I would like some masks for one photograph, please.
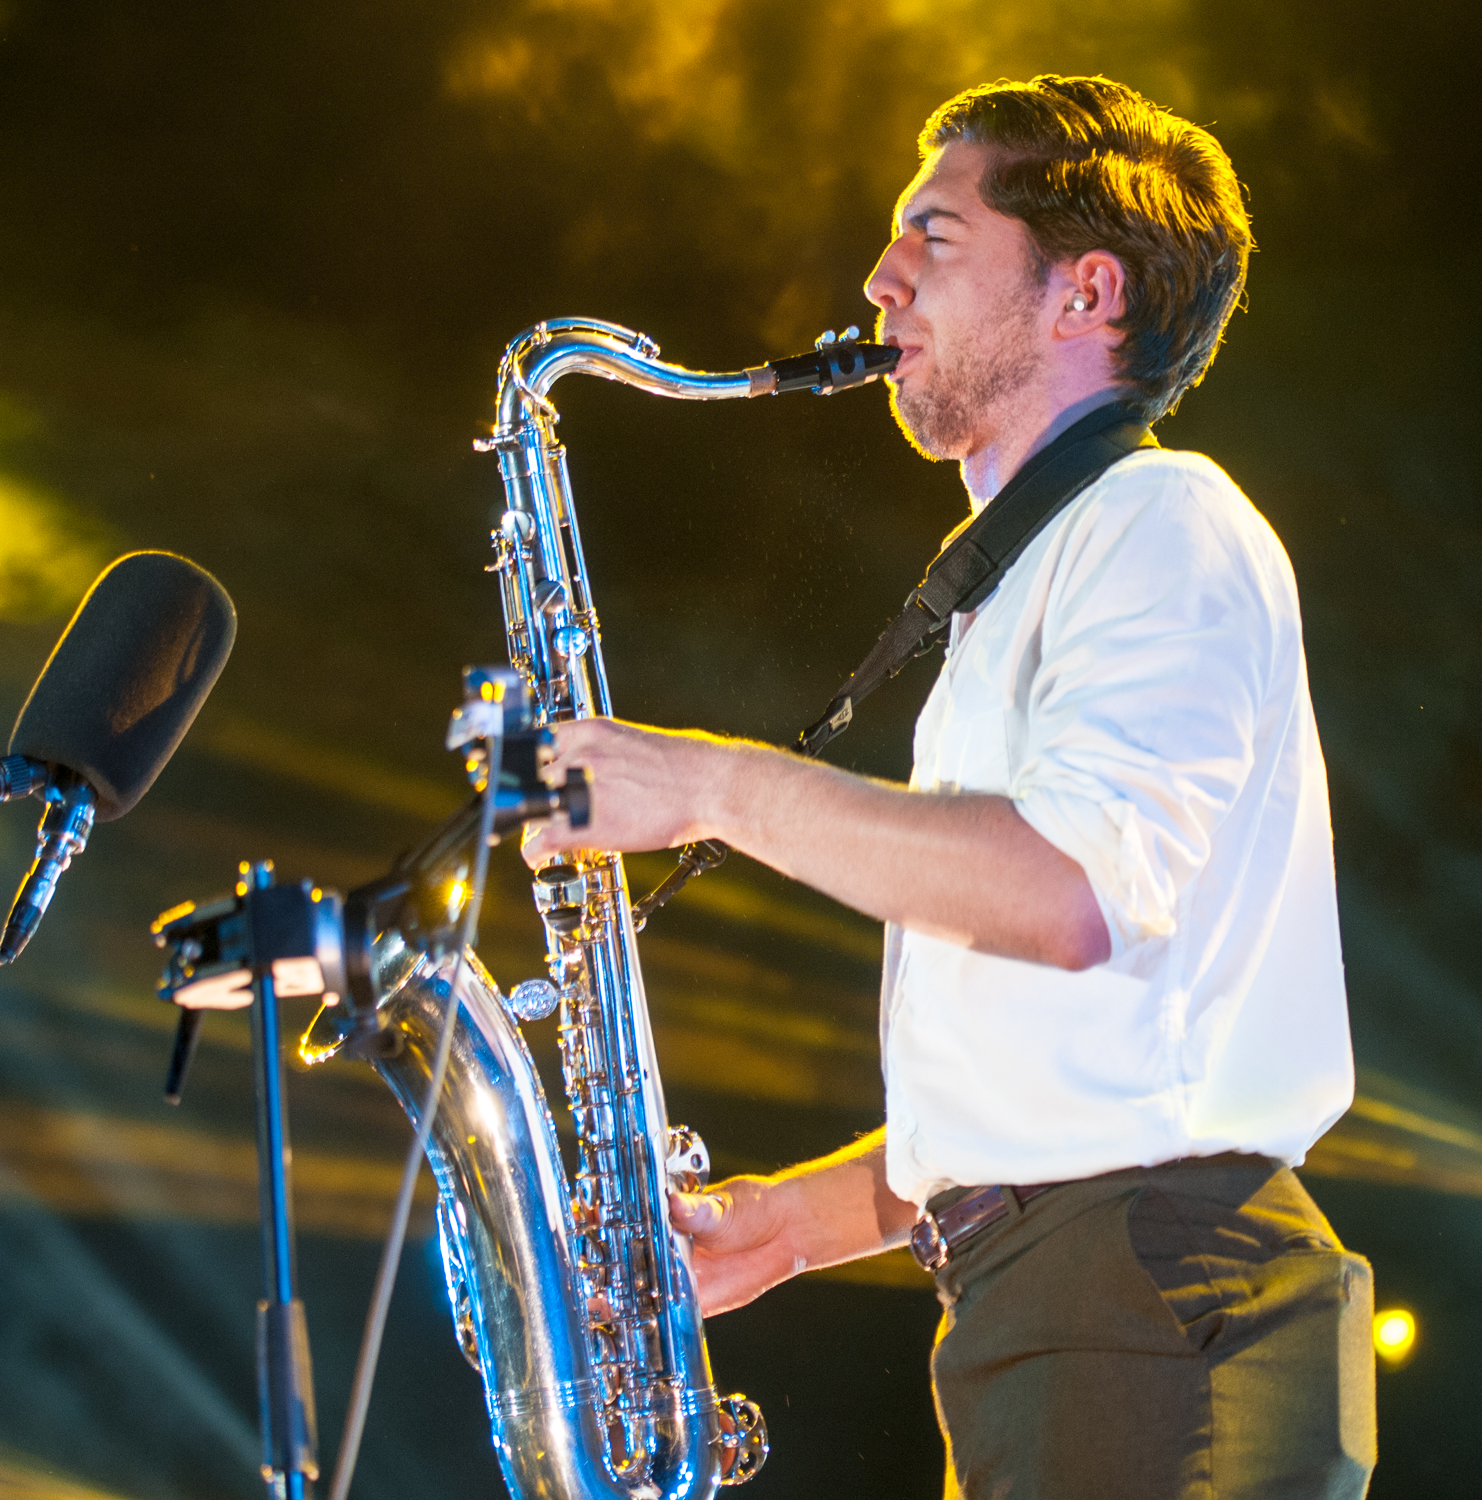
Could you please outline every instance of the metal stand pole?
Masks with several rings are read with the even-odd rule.
[[[243,866],[254,992],[251,1020],[265,1297],[257,1308],[257,1365],[263,1451],[262,1475],[274,1500],[309,1500],[312,1481],[318,1477],[317,1438],[309,1344],[303,1304],[297,1296],[290,1181],[290,1152],[280,1047],[278,1007],[270,962],[259,962],[253,896],[273,886],[274,868],[271,860]]]

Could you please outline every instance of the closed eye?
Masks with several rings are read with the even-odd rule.
[[[965,225],[966,221],[962,216],[950,210],[938,207],[926,207],[906,217],[904,223],[922,235],[926,242],[947,243],[946,236],[935,235],[930,232],[935,220],[947,225]]]

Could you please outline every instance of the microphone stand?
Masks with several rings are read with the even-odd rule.
[[[284,1096],[278,1004],[271,959],[259,960],[258,915],[252,896],[274,885],[274,865],[262,860],[246,869],[246,909],[253,994],[251,1025],[260,1210],[265,1296],[257,1305],[257,1369],[263,1452],[262,1474],[273,1500],[306,1500],[318,1475],[316,1423],[309,1342],[303,1302],[298,1297],[291,1194],[287,1108]]]
[[[378,1045],[381,1037],[373,950],[377,934],[393,927],[424,954],[467,953],[475,940],[489,850],[498,833],[562,811],[576,828],[588,823],[591,805],[584,773],[572,770],[559,790],[544,784],[539,754],[550,745],[550,731],[531,728],[523,684],[509,668],[467,668],[464,702],[450,725],[448,747],[461,749],[479,795],[397,863],[391,874],[341,897],[308,881],[278,886],[271,861],[241,864],[234,894],[198,907],[191,901],[162,914],[150,928],[157,946],[170,952],[158,993],[181,1010],[164,1093],[168,1103],[178,1104],[206,1008],[236,1009],[250,1004],[264,1293],[257,1306],[257,1366],[263,1453],[262,1474],[272,1500],[308,1500],[319,1473],[311,1359],[303,1302],[298,1298],[278,998],[323,993],[343,1022],[342,1039],[355,1049]],[[332,1493],[348,1492],[413,1187],[435,1112],[459,1003],[452,993],[431,1088],[408,1161],[367,1327]],[[298,965],[275,977],[274,964],[286,961]],[[29,772],[18,764],[13,778],[17,787]]]
[[[282,1066],[278,984],[274,983],[274,962],[287,957],[304,958],[316,952],[316,922],[339,928],[339,899],[304,883],[277,887],[272,861],[242,862],[235,894],[199,909],[191,903],[164,915],[153,927],[157,945],[173,948],[171,967],[161,986],[161,997],[170,1000],[200,960],[223,981],[208,1008],[240,1008],[246,993],[238,983],[244,969],[250,977],[250,1019],[264,1297],[257,1302],[256,1359],[262,1453],[261,1473],[271,1500],[310,1500],[312,1482],[319,1474],[311,1357],[303,1302],[298,1297],[292,1206],[289,1132]],[[205,1011],[183,1002],[165,1090],[166,1102],[178,1105]]]

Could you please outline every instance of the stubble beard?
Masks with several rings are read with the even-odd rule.
[[[1037,376],[1041,362],[1034,338],[1034,323],[1044,293],[1037,287],[1026,287],[998,323],[990,341],[981,337],[969,338],[956,347],[937,351],[939,361],[926,383],[913,390],[891,386],[891,410],[904,435],[916,451],[931,460],[964,459],[984,434],[985,418],[991,423],[993,408],[1000,407]]]

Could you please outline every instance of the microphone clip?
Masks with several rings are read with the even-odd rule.
[[[0,802],[31,796],[42,791],[47,783],[50,769],[45,762],[26,755],[17,754],[0,758]]]
[[[17,894],[0,940],[0,965],[9,964],[20,954],[34,933],[48,907],[60,876],[85,848],[94,825],[97,797],[91,785],[76,772],[57,766],[42,792],[45,809],[38,828],[36,857]]]

